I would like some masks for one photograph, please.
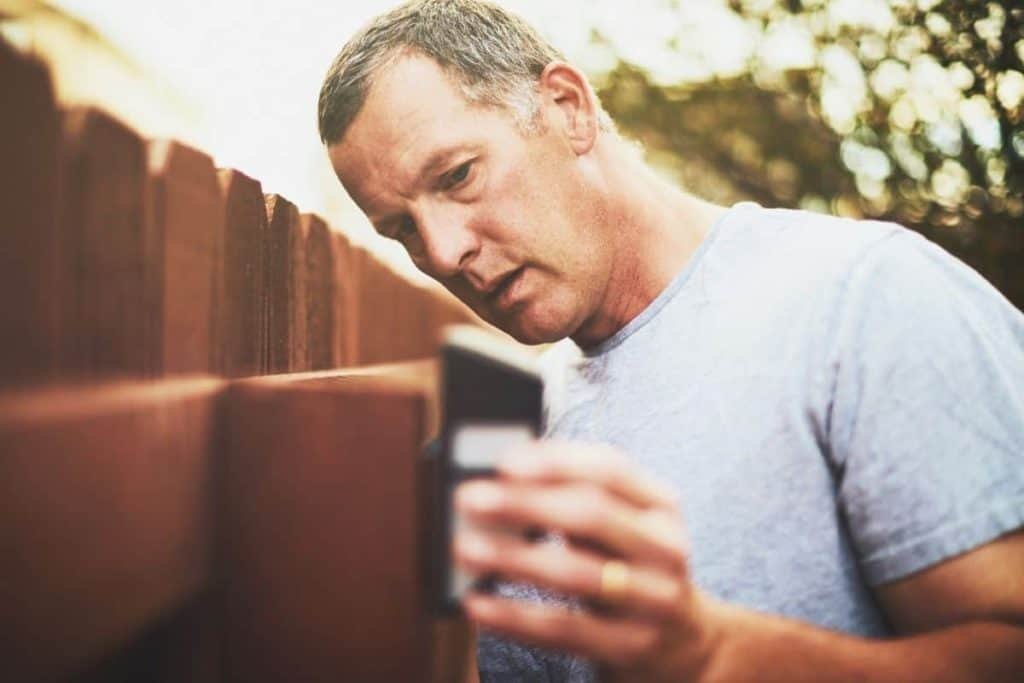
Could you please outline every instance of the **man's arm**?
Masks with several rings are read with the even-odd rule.
[[[598,611],[577,611],[484,595],[470,595],[464,603],[469,616],[481,626],[530,644],[580,654],[601,664],[607,679],[644,681],[823,680],[907,681],[912,680],[1024,680],[1024,532],[1009,535],[877,590],[879,599],[895,628],[906,636],[890,640],[870,640],[829,631],[806,623],[729,606],[700,593],[689,578],[677,507],[665,491],[637,474],[606,450],[546,443],[522,451],[521,457],[504,462],[499,480],[465,484],[456,496],[463,513],[481,523],[558,529],[568,540],[563,546],[530,543],[484,533],[462,534],[456,542],[457,561],[475,571],[492,572],[602,604]],[[626,565],[629,577],[610,594],[604,575],[610,559]]]
[[[801,623],[720,605],[713,608],[720,635],[702,680],[747,680],[755,678],[886,681],[937,680],[964,681],[1020,681],[1024,676],[1024,533],[1017,532],[902,580],[878,588],[877,595],[894,628],[907,636],[892,640],[874,641],[841,635]]]

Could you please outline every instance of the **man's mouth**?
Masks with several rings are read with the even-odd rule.
[[[511,272],[502,279],[493,290],[490,291],[485,297],[488,302],[493,303],[500,302],[504,294],[508,291],[511,284],[516,280],[523,270],[522,266]]]

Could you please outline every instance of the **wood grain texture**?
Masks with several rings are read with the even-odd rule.
[[[223,238],[224,211],[218,182],[212,161],[207,155],[178,142],[161,140],[149,144],[148,229],[145,235],[154,242],[145,250],[153,260],[147,266],[155,304],[150,313],[154,323],[154,339],[150,347],[156,354],[154,368],[157,375],[216,372],[219,362],[214,322],[218,319],[219,267]]]
[[[4,244],[0,251],[0,386],[46,380],[54,376],[57,365],[57,250],[59,245],[57,225],[60,125],[48,72],[42,64],[18,55],[0,40],[0,83],[4,83],[3,124],[0,129],[0,222]]]
[[[355,346],[357,350],[356,357],[358,365],[371,365],[374,358],[386,358],[375,349],[378,342],[373,335],[377,328],[375,327],[379,312],[370,307],[380,299],[372,294],[372,290],[376,285],[374,278],[377,262],[366,248],[353,244],[349,252],[350,269],[355,270],[357,283],[356,304],[358,324],[356,331]]]
[[[358,307],[359,311],[358,342],[359,349],[358,360],[360,364],[374,364],[398,362],[436,357],[443,325],[457,323],[484,325],[468,308],[440,287],[421,285],[396,272],[366,251],[357,248],[350,250],[350,259],[359,263]]]
[[[348,376],[287,382],[272,378],[241,382],[233,388],[229,408],[223,548],[225,575],[225,674],[231,681],[344,680],[369,682],[420,681],[430,672],[430,623],[422,590],[421,543],[424,535],[419,518],[418,462],[423,433],[425,394],[404,379],[358,373]]]
[[[85,668],[128,643],[140,630],[189,601],[207,585],[212,573],[213,489],[212,452],[219,381],[208,378],[47,390],[0,397],[0,657],[6,680],[54,680]]]
[[[300,219],[303,225],[302,231],[305,237],[306,294],[307,346],[308,355],[307,369],[316,371],[334,367],[335,301],[335,253],[332,247],[332,234],[324,220],[314,214],[301,214]]]
[[[266,289],[267,293],[268,373],[302,372],[308,369],[306,305],[306,271],[305,238],[297,209],[290,201],[278,195],[265,195],[268,226],[267,238],[265,242],[267,274]]]
[[[267,213],[263,193],[259,182],[233,169],[221,169],[218,174],[224,200],[224,236],[222,256],[218,335],[220,350],[219,369],[225,376],[240,377],[265,374],[267,370],[267,338],[266,315],[268,306],[265,243],[267,236]]]
[[[200,594],[180,608],[150,624],[126,645],[73,677],[74,683],[217,683],[222,680],[221,663],[221,602],[217,592],[212,589]]]
[[[360,364],[376,364],[394,362],[397,358],[396,349],[400,343],[395,337],[397,325],[397,282],[389,269],[368,251],[360,250],[361,272],[360,328],[359,332]]]
[[[334,366],[339,367],[355,366],[359,361],[359,327],[360,323],[359,300],[361,289],[361,263],[351,244],[345,235],[338,232],[332,232],[332,246],[335,271],[334,276],[335,295],[333,352]]]
[[[407,332],[401,337],[405,343],[396,351],[398,359],[407,360],[434,357],[437,353],[437,347],[430,322],[431,293],[428,288],[410,282],[397,275],[401,285],[399,289],[397,325]]]
[[[80,376],[153,375],[153,308],[147,288],[152,274],[146,273],[146,264],[154,260],[144,249],[156,241],[146,238],[145,204],[146,158],[144,143],[134,131],[105,113],[89,108],[74,108],[63,115],[64,149],[61,178],[59,285],[60,325],[60,363],[63,374]]]

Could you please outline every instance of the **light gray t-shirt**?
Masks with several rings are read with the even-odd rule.
[[[969,550],[1024,525],[1024,317],[974,271],[917,234],[891,224],[847,220],[741,203],[722,216],[684,269],[642,313],[611,338],[584,353],[567,339],[546,352],[546,436],[612,444],[679,492],[690,541],[692,578],[701,589],[724,601],[854,634],[880,638],[892,633],[870,590]],[[587,664],[563,655],[532,650],[485,635],[479,643],[482,681],[589,681]]]

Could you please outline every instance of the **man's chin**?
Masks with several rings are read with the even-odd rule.
[[[559,320],[557,316],[546,316],[540,315],[529,305],[525,309],[511,313],[498,320],[490,321],[497,327],[521,343],[529,345],[534,345],[557,342],[574,332],[564,320]]]

